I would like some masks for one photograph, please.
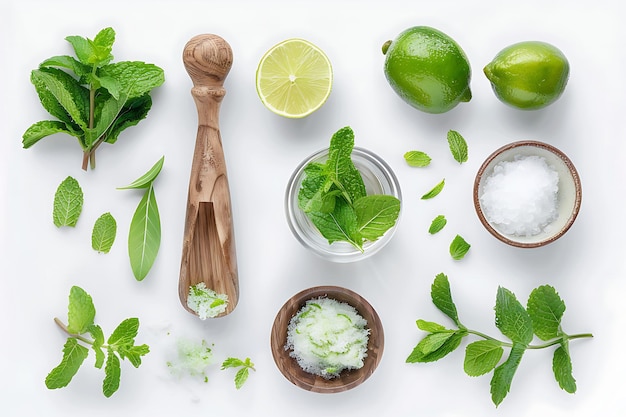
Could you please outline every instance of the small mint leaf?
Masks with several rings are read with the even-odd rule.
[[[445,226],[447,224],[447,220],[444,215],[439,215],[433,219],[429,228],[428,232],[431,234],[435,234],[442,230]]]
[[[514,342],[520,345],[527,345],[532,341],[533,335],[533,330],[532,321],[528,313],[520,303],[512,292],[500,286],[497,293],[495,311],[496,325],[503,334]]]
[[[480,340],[467,345],[464,362],[464,370],[468,376],[480,376],[489,372],[495,368],[503,355],[503,350],[502,345],[499,341],[489,340]]]
[[[462,236],[456,235],[450,245],[449,250],[450,254],[454,260],[459,260],[463,259],[471,247],[471,245],[467,242],[465,240]]]
[[[236,374],[234,380],[236,389],[240,389],[244,384],[247,380],[249,376],[249,369],[251,368],[245,367],[240,369],[239,369]]]
[[[468,158],[468,147],[466,142],[464,138],[457,132],[453,130],[449,130],[447,134],[447,138],[450,150],[455,160],[460,163],[467,162]]]
[[[56,389],[64,387],[68,385],[88,355],[88,349],[83,346],[79,345],[75,338],[69,337],[66,342],[63,349],[63,357],[61,363],[50,372],[45,379],[45,383],[48,389]]]
[[[89,327],[93,325],[96,312],[91,296],[81,288],[77,286],[73,286],[70,291],[68,310],[68,324],[67,329],[70,334],[80,335],[88,331]]]
[[[506,361],[495,369],[490,383],[492,400],[496,407],[502,402],[510,390],[511,386],[512,380],[521,361],[523,355],[526,349],[526,346],[514,343],[509,355]]]
[[[419,318],[416,322],[417,327],[421,330],[424,331],[432,333],[447,331],[449,330],[444,326],[434,322],[425,321],[420,319]]]
[[[560,336],[561,332],[560,325],[563,314],[566,308],[564,303],[554,288],[548,285],[544,285],[533,290],[530,295],[527,304],[527,310],[532,321],[534,333],[542,340],[549,340]]]
[[[431,287],[431,296],[433,304],[441,311],[454,321],[457,326],[461,326],[455,305],[452,298],[448,277],[444,274],[440,273],[435,278]]]
[[[440,182],[429,191],[421,197],[422,200],[431,199],[438,195],[443,189],[445,185],[445,179],[444,179]]]
[[[97,251],[103,253],[108,253],[110,250],[115,240],[117,228],[117,224],[115,218],[108,212],[100,216],[95,223],[92,232],[92,248]]]
[[[102,387],[103,393],[107,398],[112,396],[118,389],[120,384],[121,372],[120,360],[114,352],[110,348],[108,351],[106,363],[105,368],[105,376]]]
[[[421,151],[409,151],[404,154],[404,158],[408,165],[414,167],[425,167],[431,164],[431,157],[425,153]]]
[[[164,163],[164,156],[162,156],[146,173],[141,176],[131,183],[125,186],[116,188],[119,190],[128,189],[141,189],[148,188],[157,177],[161,171]]]
[[[382,236],[395,225],[400,213],[401,204],[399,199],[390,195],[371,195],[360,198],[354,202],[353,206],[357,217],[358,227],[360,233],[363,238],[373,242]]]
[[[554,351],[552,368],[555,378],[561,389],[562,389],[569,393],[575,393],[577,388],[575,379],[572,373],[572,365],[570,356],[568,352],[568,343],[566,341]]]
[[[77,180],[69,175],[58,187],[54,197],[53,214],[53,221],[56,227],[68,226],[75,227],[82,211],[83,205],[83,192]]]

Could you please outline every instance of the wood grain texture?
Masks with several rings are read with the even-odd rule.
[[[382,323],[374,308],[362,297],[356,293],[345,288],[333,286],[319,286],[303,290],[289,299],[282,307],[275,318],[271,333],[271,349],[274,360],[279,370],[290,382],[299,387],[306,390],[319,393],[336,393],[346,391],[359,385],[369,378],[374,372],[381,360],[384,348],[384,333]],[[354,307],[367,322],[367,326],[370,330],[367,353],[363,367],[356,370],[345,370],[337,377],[329,379],[304,371],[294,358],[290,357],[289,350],[285,350],[289,322],[306,303],[307,301],[319,297],[325,297],[349,304]]]
[[[228,296],[228,304],[225,312],[219,316],[230,314],[237,306],[239,295],[239,286],[230,193],[221,136],[219,128],[219,115],[220,105],[225,94],[223,84],[231,68],[233,59],[232,51],[228,43],[218,35],[207,34],[195,36],[187,43],[183,51],[183,63],[193,83],[191,93],[196,105],[198,116],[198,127],[190,177],[179,282],[179,298],[184,308],[193,314],[197,314],[186,305],[190,286],[204,282],[208,288]]]

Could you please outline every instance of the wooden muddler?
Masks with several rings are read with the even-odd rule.
[[[238,303],[239,289],[231,201],[225,161],[219,127],[219,111],[221,102],[225,94],[223,83],[231,68],[233,58],[231,48],[225,40],[218,36],[210,34],[194,36],[186,45],[183,52],[183,63],[193,83],[191,92],[197,108],[198,118],[197,136],[191,169],[179,283],[179,298],[185,309],[194,314],[187,304],[189,290],[191,286],[204,282],[209,289],[228,296],[227,309],[220,316],[227,315],[233,311]]]

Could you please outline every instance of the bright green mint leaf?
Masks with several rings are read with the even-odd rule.
[[[425,167],[431,164],[431,157],[425,153],[421,151],[409,151],[404,154],[404,158],[408,165],[414,167]]]
[[[499,287],[497,292],[495,309],[496,325],[503,334],[514,342],[520,345],[527,345],[532,341],[533,335],[533,330],[532,321],[529,314],[519,302],[513,293],[505,288]]]
[[[134,340],[138,333],[139,325],[139,320],[136,318],[128,318],[120,323],[107,340],[107,344],[117,349],[122,350],[129,348],[134,345]]]
[[[464,330],[453,331],[455,332],[432,333],[423,338],[416,346],[406,360],[407,363],[424,363],[436,361],[444,357],[458,348],[462,340],[468,333]]]
[[[466,348],[464,363],[464,369],[467,375],[472,376],[480,376],[489,372],[495,368],[499,362],[502,356],[504,351],[500,342],[492,340],[481,340],[469,344]]]
[[[464,138],[457,132],[453,130],[449,130],[447,134],[447,138],[450,150],[455,160],[460,163],[467,162],[468,158],[468,147],[466,142]]]
[[[106,133],[105,143],[115,143],[120,133],[127,128],[137,125],[141,120],[145,119],[152,105],[152,100],[149,94],[146,94],[140,97],[127,99],[122,109]]]
[[[153,265],[159,250],[161,238],[161,225],[159,211],[152,182],[147,189],[134,214],[130,225],[128,241],[128,251],[132,270],[135,277],[138,281],[142,281],[147,275]]]
[[[135,98],[143,96],[148,93],[153,89],[163,84],[165,80],[163,70],[156,65],[138,61],[123,61],[103,66],[100,70],[100,76],[114,78],[120,82],[123,91],[129,98]]]
[[[93,325],[96,312],[91,296],[81,288],[77,286],[73,286],[70,291],[68,310],[68,332],[74,335],[79,335],[88,331],[91,325]]]
[[[100,216],[95,222],[92,233],[92,248],[98,252],[107,253],[109,252],[115,240],[117,228],[117,223],[115,219],[111,214],[107,212]]]
[[[431,287],[431,298],[433,303],[437,308],[454,321],[457,326],[461,327],[456,308],[452,298],[448,277],[444,274],[440,273],[435,278]]]
[[[126,95],[122,94],[118,100],[112,96],[105,99],[98,100],[95,111],[95,126],[92,128],[85,129],[85,143],[87,148],[91,149],[101,136],[105,134],[109,128],[110,128],[121,112],[127,99]]]
[[[354,131],[349,127],[344,127],[336,132],[331,139],[329,149],[329,156],[326,162],[326,171],[330,178],[341,191],[346,194],[348,202],[352,205],[359,198],[366,196],[366,192],[362,177],[360,173],[354,165],[351,156],[354,146]]]
[[[447,220],[444,215],[439,215],[433,219],[429,228],[428,232],[431,234],[435,234],[442,230],[445,226],[447,224]]]
[[[93,49],[88,39],[80,36],[67,36],[65,39],[71,44],[74,50],[75,54],[78,59],[82,64],[90,66],[93,64],[92,59],[92,55]]]
[[[121,368],[119,359],[113,350],[109,349],[107,354],[107,358],[105,368],[105,376],[102,387],[103,393],[107,398],[112,396],[118,389],[120,384],[121,374]]]
[[[450,254],[454,260],[459,260],[463,259],[471,247],[471,246],[464,238],[457,234],[450,245],[449,250]]]
[[[437,196],[443,189],[445,185],[445,179],[444,179],[436,185],[429,191],[426,194],[422,195],[421,199],[424,200],[431,199]]]
[[[400,200],[393,196],[389,195],[371,195],[360,198],[354,202],[353,206],[357,217],[359,232],[363,238],[372,241],[376,240],[395,225],[400,213]]]
[[[126,189],[141,189],[148,188],[160,173],[162,169],[164,161],[164,155],[144,174],[137,179],[131,183],[123,187],[118,187],[119,190]]]
[[[419,319],[416,322],[417,327],[421,330],[432,333],[447,331],[449,330],[444,326],[434,322],[426,321]]]
[[[562,389],[569,393],[575,393],[577,388],[575,379],[572,373],[572,365],[570,356],[568,352],[568,345],[566,341],[554,351],[553,362],[552,367],[555,378],[561,388]]]
[[[100,326],[95,324],[90,326],[88,330],[91,335],[93,339],[92,349],[93,349],[96,357],[95,368],[101,369],[104,363],[105,359],[105,354],[102,348],[104,344],[105,340],[103,332]]]
[[[126,350],[123,357],[128,359],[135,368],[138,368],[141,364],[142,360],[141,358],[149,353],[149,349],[148,345],[144,344],[137,346],[133,346]]]
[[[46,109],[54,116],[65,122],[71,122],[78,126],[84,130],[88,128],[89,93],[87,89],[80,85],[78,81],[63,71],[55,68],[42,68],[31,72],[31,80],[37,89],[41,89],[45,96],[46,105]],[[56,100],[56,105],[51,99]]]
[[[108,63],[113,60],[112,49],[115,39],[115,31],[109,27],[101,30],[95,37],[91,43],[93,56],[93,63],[97,66],[101,66]]]
[[[241,368],[236,373],[234,381],[236,389],[240,389],[248,379],[250,369],[255,370],[254,365],[248,357],[243,362],[241,359],[229,357],[222,364],[221,368],[222,370],[230,368]]]
[[[71,336],[66,342],[63,349],[63,357],[61,363],[50,372],[45,379],[45,383],[48,389],[56,389],[64,387],[68,385],[88,355],[88,349],[78,344],[77,340]]]
[[[32,146],[43,138],[58,133],[65,133],[73,136],[77,136],[75,132],[68,128],[66,124],[60,121],[54,121],[46,120],[44,121],[40,121],[35,123],[28,128],[23,135],[22,140],[23,147],[26,149]]]
[[[85,65],[71,56],[64,55],[62,56],[57,56],[49,58],[44,61],[40,64],[40,68],[49,67],[53,67],[64,68],[69,70],[75,74],[80,77],[84,77],[91,72],[91,68],[89,65]]]
[[[245,367],[238,370],[235,376],[235,383],[236,389],[240,389],[247,380],[249,376],[249,368]]]
[[[526,348],[526,346],[514,343],[507,360],[495,369],[491,381],[491,394],[493,403],[497,406],[501,403],[509,392],[511,387],[512,380],[516,372]]]
[[[327,213],[315,212],[307,213],[308,217],[324,237],[331,243],[339,241],[344,241],[348,242],[360,250],[362,250],[363,239],[358,230],[358,223],[356,214],[353,208],[343,199],[337,199],[332,213]]]
[[[77,223],[79,217],[82,211],[83,203],[83,192],[77,180],[69,175],[58,187],[54,197],[53,214],[53,222],[58,227],[67,226],[74,227]]]
[[[534,332],[541,340],[549,340],[558,337],[562,333],[560,327],[561,319],[566,308],[564,303],[554,288],[548,285],[544,285],[533,290],[530,295],[527,304],[527,311],[531,318]]]

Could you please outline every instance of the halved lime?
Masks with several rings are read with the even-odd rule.
[[[312,43],[303,39],[293,38],[277,44],[267,51],[260,61],[256,74],[256,89],[261,100],[268,109],[279,115],[290,118],[301,118],[309,115],[321,107],[329,97],[332,87],[333,76],[331,63],[323,51]]]

